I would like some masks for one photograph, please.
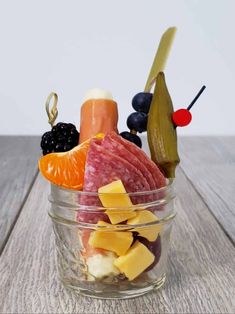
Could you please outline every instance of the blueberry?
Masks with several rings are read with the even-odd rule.
[[[126,131],[125,131],[121,133],[120,132],[120,136],[121,136],[125,139],[135,144],[139,147],[141,148],[142,147],[142,143],[140,137],[136,135]]]
[[[148,113],[149,111],[150,105],[152,100],[153,94],[151,93],[140,92],[133,97],[132,101],[132,105],[135,110],[139,112],[141,112]]]
[[[135,112],[131,114],[130,114],[127,120],[127,125],[130,130],[134,130],[140,133],[141,133],[147,130],[147,121],[148,117],[146,113],[142,112]]]

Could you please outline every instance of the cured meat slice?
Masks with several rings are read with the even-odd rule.
[[[110,136],[114,138],[115,138],[115,140],[124,145],[128,151],[137,157],[141,163],[145,165],[145,167],[149,170],[152,175],[153,179],[155,183],[155,188],[157,189],[166,186],[166,180],[164,176],[156,164],[149,158],[145,152],[134,144],[124,139],[120,136],[114,136],[116,135],[114,132],[110,132]]]
[[[100,140],[92,140],[87,156],[84,181],[84,186],[83,191],[88,192],[97,192],[99,188],[112,182],[120,179],[123,183],[127,192],[130,193],[130,192],[149,191],[150,187],[146,179],[139,170],[126,160],[117,155],[110,152],[105,149],[102,145]],[[86,196],[81,199],[83,205],[97,205],[98,198],[95,201],[95,196]],[[145,201],[145,197],[138,197],[138,203]],[[136,203],[134,196],[132,199],[133,203]]]
[[[129,162],[140,171],[145,178],[149,184],[150,188],[150,190],[154,190],[156,188],[155,181],[150,171],[145,165],[145,163],[141,162],[137,155],[131,152],[127,147],[127,145],[125,146],[122,141],[119,140],[120,135],[118,135],[114,132],[109,132],[104,138],[101,145],[108,151],[128,161]]]
[[[121,157],[110,152],[105,149],[102,145],[102,141],[93,140],[90,145],[87,157],[85,172],[84,183],[84,191],[97,192],[99,187],[101,187],[116,180],[120,179],[123,183],[127,192],[147,191],[151,189],[147,181],[140,171],[129,162]]]

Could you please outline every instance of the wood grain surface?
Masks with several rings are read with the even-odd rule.
[[[205,203],[216,218],[218,222],[227,234],[230,239],[235,243],[235,137],[188,137],[180,138],[179,144],[181,163],[180,165],[188,179],[195,187]]]
[[[54,238],[51,223],[47,214],[49,204],[47,199],[49,191],[49,185],[39,174],[33,185],[37,169],[36,161],[39,154],[39,139],[31,137],[8,138],[0,137],[0,242],[2,249],[6,245],[0,259],[0,313],[235,313],[235,251],[234,247],[235,231],[234,225],[235,205],[235,181],[234,177],[235,163],[235,137],[217,138],[194,137],[186,138],[180,138],[179,142],[181,165],[177,172],[176,189],[177,194],[176,209],[178,213],[176,217],[172,235],[172,242],[168,264],[168,276],[165,286],[159,290],[139,298],[119,301],[107,300],[97,300],[76,295],[64,288],[57,279]],[[144,147],[148,147],[144,141]]]
[[[40,153],[39,146],[39,137],[19,136],[20,137],[12,136],[13,137],[5,136],[0,136],[0,254],[6,242],[26,198],[37,172],[37,159]]]
[[[234,299],[235,291],[235,252],[234,247],[198,193],[179,168],[177,176],[176,189],[178,197],[176,202],[177,214],[172,235],[172,246],[169,257],[169,265],[168,278],[164,287],[156,292],[135,299],[114,301],[110,300],[97,300],[76,295],[65,289],[59,282],[57,278],[54,240],[51,223],[47,214],[49,204],[47,199],[50,185],[38,176],[11,235],[0,260],[0,313],[234,313],[235,307]]]

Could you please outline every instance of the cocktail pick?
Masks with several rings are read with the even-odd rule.
[[[48,117],[48,122],[52,128],[58,115],[57,105],[58,99],[58,97],[56,93],[52,92],[48,97],[46,101],[45,108],[46,106],[46,110]],[[49,106],[51,101],[53,97],[54,98],[53,103],[51,110],[50,110]]]
[[[198,99],[204,90],[205,90],[206,86],[204,85],[197,94],[190,104],[186,109],[183,108],[176,111],[172,114],[172,119],[176,127],[179,126],[181,127],[189,125],[192,119],[192,115],[190,111],[190,110],[195,103]]]

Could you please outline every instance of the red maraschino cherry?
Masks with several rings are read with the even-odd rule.
[[[202,93],[205,90],[206,86],[203,86],[195,97],[187,108],[188,109],[180,109],[176,111],[172,114],[172,120],[176,127],[179,126],[181,127],[189,125],[192,119],[192,115],[190,112],[190,110]]]
[[[192,119],[192,115],[189,110],[185,109],[180,109],[176,111],[172,114],[172,119],[176,127],[177,126],[183,127],[189,125]]]

